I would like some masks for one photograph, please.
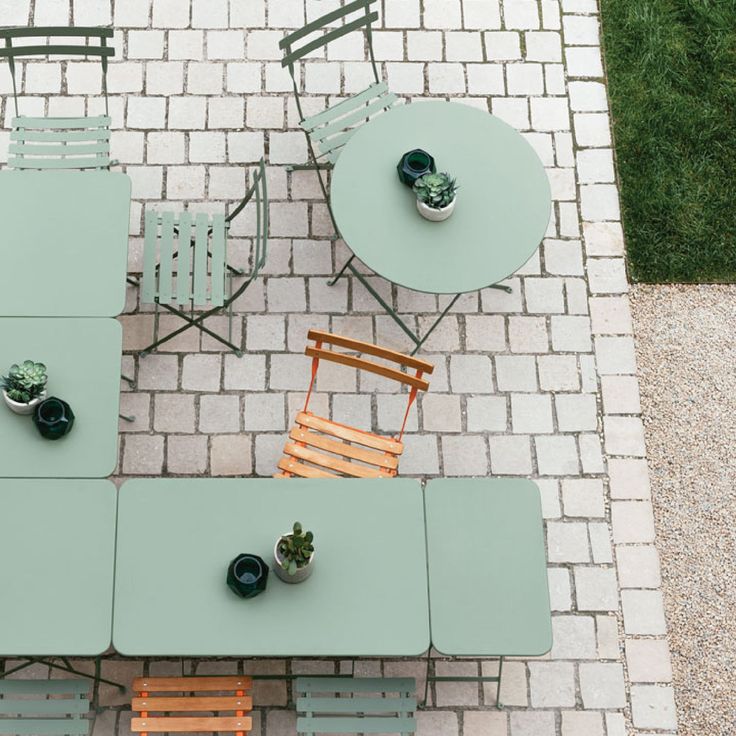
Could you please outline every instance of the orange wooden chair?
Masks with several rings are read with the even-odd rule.
[[[133,689],[136,695],[132,699],[132,711],[140,716],[132,718],[131,731],[142,734],[167,732],[176,733],[228,732],[243,736],[251,730],[253,720],[247,715],[252,709],[252,698],[245,692],[253,687],[251,677],[229,676],[214,676],[210,677],[172,677],[134,678]],[[187,716],[155,715],[151,713],[186,713]],[[163,696],[152,696],[152,693],[167,693]]]
[[[309,330],[308,339],[314,341],[314,345],[308,345],[304,353],[312,358],[311,380],[303,410],[299,412],[284,449],[284,455],[278,462],[279,471],[273,476],[278,478],[301,477],[336,477],[389,478],[397,475],[399,458],[403,451],[402,437],[410,409],[419,391],[427,391],[429,384],[422,376],[433,372],[434,366],[426,361],[369,343],[316,330]],[[408,401],[401,429],[397,436],[389,438],[332,421],[312,414],[308,409],[320,362],[324,360],[341,364],[379,375],[409,387]],[[388,363],[381,363],[350,353],[334,351],[334,347],[344,348],[350,351],[379,358]],[[400,369],[405,368],[415,373]]]

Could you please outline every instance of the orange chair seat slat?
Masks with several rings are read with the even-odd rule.
[[[350,427],[304,412],[299,412],[296,417],[297,424],[349,442],[356,443],[367,447],[396,455],[400,455],[403,451],[403,444],[396,439],[384,437]]]
[[[367,450],[361,447],[330,438],[316,432],[306,430],[296,426],[290,433],[290,438],[297,442],[303,443],[329,452],[383,468],[394,470],[398,467],[398,459],[394,455]]]
[[[135,717],[131,719],[131,728],[132,732],[157,733],[167,732],[186,733],[215,732],[246,732],[251,730],[253,720],[247,716],[228,716],[226,717],[155,717],[151,718]]]

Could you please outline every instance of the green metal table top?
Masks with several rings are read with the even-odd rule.
[[[441,479],[429,481],[425,490],[431,625],[432,642],[437,650],[446,655],[537,656],[548,652],[552,645],[551,618],[540,497],[538,487],[528,479]]]
[[[47,394],[67,401],[75,414],[75,422],[70,434],[57,440],[47,440],[38,433],[30,416],[16,415],[0,400],[0,477],[45,477],[49,478],[106,477],[114,471],[117,459],[119,393],[122,341],[122,328],[116,320],[107,318],[0,318],[0,372],[5,375],[11,364],[28,359],[44,363],[48,373]]]
[[[362,126],[347,142],[334,169],[331,185],[331,204],[341,235],[355,255],[378,274],[395,283],[417,291],[436,293],[457,293],[473,291],[502,281],[525,263],[539,246],[550,219],[551,198],[549,184],[543,165],[529,143],[517,131],[492,115],[459,103],[433,101],[393,107]],[[422,147],[436,158],[437,171],[448,171],[459,183],[456,208],[451,217],[443,222],[428,222],[417,212],[414,193],[399,181],[395,167],[405,152]]]
[[[384,480],[168,479],[128,480],[119,490],[116,577],[113,640],[115,648],[125,655],[238,656],[341,656],[417,655],[428,649],[429,637],[424,524],[421,489],[417,481],[406,479]],[[227,566],[240,552],[258,554],[271,566],[274,542],[298,520],[315,535],[315,568],[310,578],[299,584],[286,584],[270,572],[266,591],[253,599],[242,600],[226,587]]]
[[[129,177],[123,173],[63,171],[0,171],[0,182],[0,316],[116,316],[124,309],[131,183]]]
[[[116,493],[114,485],[106,480],[10,479],[0,477],[0,586],[2,604],[0,612],[0,655],[17,656],[68,655],[95,656],[104,652],[111,643]]]

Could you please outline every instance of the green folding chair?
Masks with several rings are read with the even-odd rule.
[[[114,56],[114,49],[106,44],[113,35],[113,29],[102,27],[32,27],[28,28],[0,28],[0,40],[4,40],[5,47],[0,47],[0,58],[7,58],[12,78],[15,115],[11,122],[11,142],[9,147],[8,166],[15,169],[106,169],[110,167],[110,131],[111,119],[109,115],[106,78],[109,58]],[[51,54],[64,56],[99,57],[102,68],[102,89],[105,100],[105,115],[85,117],[42,117],[20,116],[18,108],[18,99],[16,58],[46,56]],[[19,40],[32,42],[18,44]],[[90,45],[91,38],[97,45]],[[61,37],[63,42],[54,42]]]
[[[86,717],[90,710],[88,697],[90,685],[87,681],[72,679],[59,679],[55,680],[0,680],[0,734],[10,736],[22,736],[33,734],[40,736],[88,736],[90,729],[91,721]]]
[[[413,715],[416,709],[415,678],[301,677],[296,679],[295,690],[297,716],[297,733],[306,736],[314,736],[319,733],[362,734],[387,733],[398,733],[407,736],[416,732],[416,721]]]
[[[356,0],[316,19],[299,30],[284,37],[279,45],[283,52],[282,67],[287,67],[292,79],[296,105],[300,119],[300,125],[306,134],[311,163],[302,165],[292,165],[292,169],[317,169],[321,187],[329,208],[329,198],[319,169],[330,168],[336,161],[342,148],[359,126],[376,115],[390,108],[397,100],[396,96],[388,91],[386,83],[380,79],[373,50],[371,24],[378,19],[378,13],[369,9],[377,0]],[[362,92],[338,103],[315,115],[305,117],[302,108],[296,63],[335,40],[361,28],[364,33],[375,82]]]
[[[232,342],[232,305],[257,277],[266,260],[268,227],[268,203],[264,160],[260,160],[250,189],[228,216],[222,214],[211,216],[204,213],[147,211],[145,217],[143,272],[140,296],[142,303],[155,304],[154,342],[139,353],[142,357],[188,329],[195,327],[228,347],[238,356],[242,355],[241,349]],[[253,244],[251,270],[237,289],[233,291],[232,280],[244,272],[227,264],[227,237],[230,225],[252,199],[255,199],[256,229]],[[162,338],[158,338],[159,306],[182,318],[186,324]],[[226,310],[229,318],[227,339],[202,325],[206,318]],[[202,313],[194,316],[195,308],[205,308]],[[189,314],[180,308],[189,303]]]

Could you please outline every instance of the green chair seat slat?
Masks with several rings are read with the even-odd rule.
[[[329,122],[350,112],[358,105],[365,103],[374,98],[388,92],[387,84],[384,82],[380,82],[371,86],[359,93],[330,107],[323,111],[307,118],[301,122],[301,126],[306,130],[310,132],[315,128]]]
[[[89,732],[90,720],[78,718],[62,719],[39,719],[23,718],[21,719],[0,719],[0,734],[46,736],[86,736]]]
[[[46,680],[20,680],[0,679],[0,695],[12,694],[37,695],[35,696],[66,694],[89,694],[90,686],[89,681],[74,679]]]
[[[57,26],[35,26],[31,27],[12,27],[0,28],[0,38],[45,37],[88,37],[113,38],[114,31],[112,27],[92,26],[75,26],[71,27]]]
[[[178,242],[177,273],[177,300],[180,305],[184,304],[190,300],[192,287],[191,254],[192,249],[191,238],[191,214],[187,211],[181,213],[175,221],[179,231]]]
[[[387,718],[359,718],[339,717],[333,718],[325,717],[298,717],[297,722],[297,733],[324,733],[343,734],[347,733],[376,734],[413,733],[416,729],[416,720],[411,717]]]
[[[389,93],[371,101],[369,105],[362,105],[349,114],[334,120],[319,129],[312,129],[310,135],[314,141],[321,141],[341,132],[359,122],[368,118],[375,113],[381,110],[392,106],[397,99],[395,95]]]
[[[361,692],[372,692],[376,693],[395,692],[411,693],[415,691],[416,683],[415,678],[377,678],[361,677],[357,678],[349,677],[298,677],[296,681],[296,691],[300,693],[338,693]]]
[[[194,277],[193,290],[193,300],[196,305],[203,305],[207,303],[207,258],[209,220],[207,215],[203,213],[197,213],[195,220],[195,232],[194,255],[193,273]]]
[[[378,13],[374,11],[329,31],[323,35],[307,43],[303,46],[296,50],[286,54],[282,60],[282,67],[289,66],[311,52],[359,28],[369,25],[378,19]]]
[[[77,697],[72,699],[68,698],[44,699],[0,699],[0,714],[33,715],[61,715],[86,713],[89,709],[89,702],[85,699]]]
[[[342,7],[321,16],[305,26],[283,38],[279,43],[279,48],[282,50],[291,46],[296,41],[312,32],[329,24],[338,19],[360,8],[367,8],[377,0],[354,0],[354,1]]]
[[[109,152],[109,143],[97,143],[74,145],[58,144],[33,145],[26,143],[10,144],[8,149],[10,153],[26,155],[66,155],[73,154],[77,155],[90,154],[105,153]]]
[[[214,215],[212,222],[211,267],[211,302],[213,306],[222,306],[224,302],[225,268],[226,256],[226,236],[225,219],[224,215]]]
[[[11,140],[17,141],[34,142],[79,142],[109,140],[111,132],[108,128],[102,127],[85,130],[77,130],[73,131],[57,130],[30,130],[22,128],[18,129],[13,129],[10,136]]]
[[[320,156],[328,156],[333,163],[336,161],[340,151],[357,130],[357,128],[352,128],[326,141],[323,141],[319,146]]]
[[[44,159],[39,158],[31,159],[25,159],[21,157],[9,160],[8,165],[18,169],[57,169],[68,168],[72,169],[95,168],[107,168],[110,164],[110,157],[82,158]]]
[[[12,127],[31,129],[47,129],[51,128],[74,129],[81,129],[105,127],[109,127],[112,119],[108,116],[80,117],[38,117],[18,116],[12,119]]]
[[[158,214],[152,210],[147,210],[145,214],[144,237],[143,274],[141,293],[141,298],[144,303],[153,303],[156,295],[156,247],[158,236]]]
[[[93,56],[97,56],[105,58],[114,56],[115,52],[114,47],[83,45],[49,44],[39,45],[31,45],[4,47],[0,48],[0,58],[15,58],[21,56],[50,55]]]
[[[161,226],[159,258],[158,299],[159,303],[169,304],[171,302],[173,275],[173,265],[174,217],[174,213],[170,212],[164,212],[160,217]]]
[[[296,711],[325,714],[330,713],[412,713],[416,708],[416,698],[331,698],[303,697],[296,700]]]

